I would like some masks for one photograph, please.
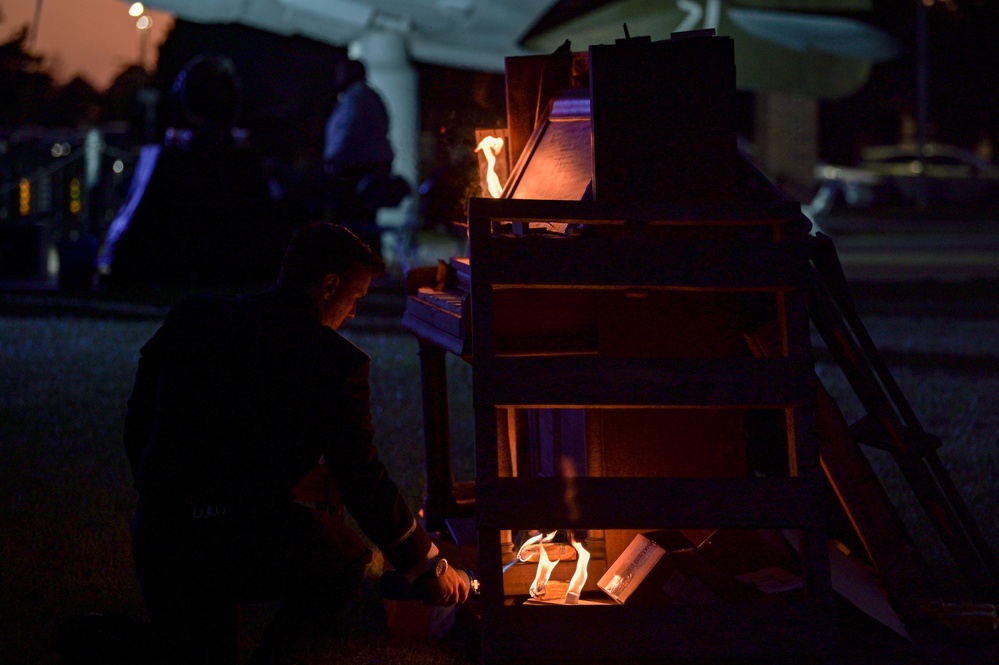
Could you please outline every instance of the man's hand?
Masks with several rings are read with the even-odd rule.
[[[452,606],[459,603],[464,603],[468,598],[470,591],[470,581],[467,573],[455,569],[449,566],[442,576],[437,577],[431,572],[420,576],[415,583],[424,587],[424,593],[419,594],[428,604],[438,606]]]

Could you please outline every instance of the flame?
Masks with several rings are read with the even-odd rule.
[[[538,551],[539,558],[536,576],[529,589],[529,593],[532,598],[542,597],[546,595],[548,582],[552,572],[557,564],[558,560],[553,561],[548,557],[546,549],[542,546],[539,546]],[[554,536],[555,532],[549,535],[549,540]]]
[[[516,561],[521,562],[526,562],[532,560],[538,551],[544,551],[543,543],[551,542],[558,531],[553,531],[547,534],[540,533],[524,542],[518,551]]]
[[[574,532],[570,532],[570,540],[573,547],[577,553],[577,559],[575,571],[570,580],[565,600],[565,604],[578,604],[579,597],[587,579],[588,572],[587,569],[591,554],[576,540]]]
[[[535,578],[528,590],[530,597],[543,599],[547,594],[547,589],[551,574],[559,561],[566,557],[560,552],[553,562],[549,556],[544,544],[553,541],[558,531],[553,531],[547,534],[541,532],[525,541],[519,549],[515,558],[504,567],[504,572],[517,563],[533,561],[536,550],[538,565]],[[569,605],[577,605],[588,576],[588,565],[591,555],[577,539],[575,531],[569,530],[569,542],[576,553],[575,570],[569,582],[563,603]],[[565,492],[563,497],[571,519],[577,520],[580,512],[576,479],[578,475],[573,459],[563,455],[560,459],[562,476],[565,481]]]
[[[504,146],[504,141],[501,137],[485,136],[475,148],[475,152],[482,152],[486,159],[487,163],[487,184],[490,195],[494,198],[500,198],[503,188],[495,171],[496,157]]]
[[[551,541],[557,532],[552,532],[546,535],[540,534],[526,541],[519,551],[517,557],[517,561],[527,561],[533,558],[535,549],[538,554],[538,565],[535,578],[528,590],[529,594],[532,598],[543,598],[547,593],[547,588],[552,573],[560,559],[552,560],[548,555],[544,543]],[[576,568],[570,580],[564,601],[565,604],[576,605],[587,579],[587,569],[591,555],[576,538],[574,533],[570,531],[570,541],[577,554]]]

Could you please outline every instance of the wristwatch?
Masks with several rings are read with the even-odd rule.
[[[442,556],[438,556],[434,561],[434,567],[430,572],[435,578],[439,578],[443,577],[448,569],[449,565],[446,559]]]

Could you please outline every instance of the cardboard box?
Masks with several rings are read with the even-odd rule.
[[[664,548],[642,534],[638,534],[598,581],[597,586],[615,601],[622,604],[635,592],[655,566],[666,553]]]

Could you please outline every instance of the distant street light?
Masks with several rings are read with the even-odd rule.
[[[139,2],[135,2],[129,8],[129,15],[137,18],[136,23],[139,45],[139,65],[146,70],[146,54],[149,30],[152,26],[153,22],[151,17],[145,13],[145,8],[143,4]]]

